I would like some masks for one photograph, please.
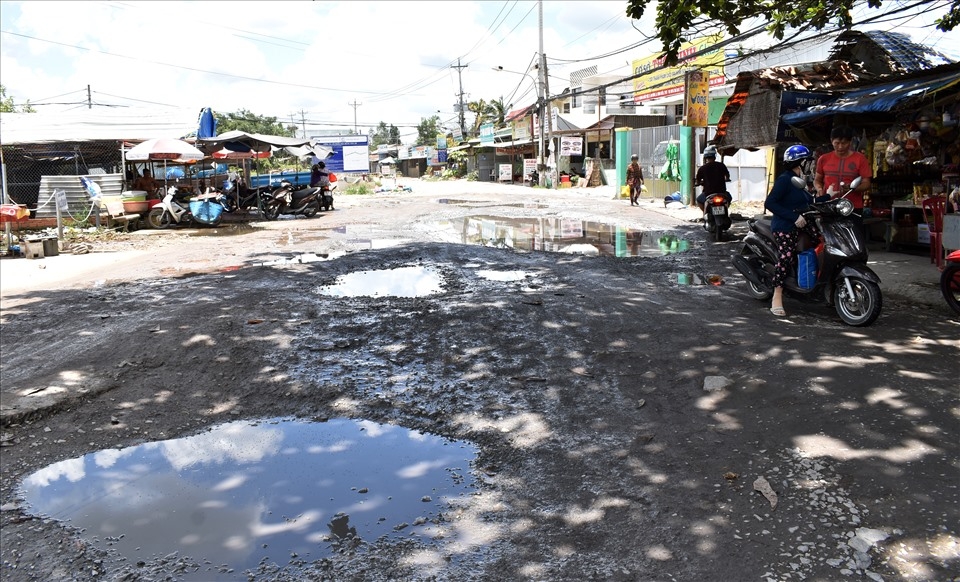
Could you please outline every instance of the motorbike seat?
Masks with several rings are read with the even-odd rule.
[[[773,240],[773,237],[771,227],[771,217],[763,217],[756,220],[754,224],[757,231],[760,235],[769,240]]]
[[[312,187],[306,187],[292,192],[292,198],[296,203],[314,194],[320,188]]]

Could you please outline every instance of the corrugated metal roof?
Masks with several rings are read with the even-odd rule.
[[[931,48],[914,42],[904,33],[885,31],[872,31],[862,32],[850,30],[839,35],[829,56],[829,60],[842,60],[858,64],[865,70],[877,75],[884,75],[894,73],[908,73],[926,70],[955,61]]]
[[[185,110],[165,111],[127,108],[118,110],[83,109],[66,112],[0,113],[0,142],[4,145],[62,142],[106,141],[117,140],[142,141],[154,138],[180,138],[198,130],[198,110]]]
[[[956,93],[960,87],[960,65],[948,65],[937,69],[935,73],[912,78],[903,78],[851,91],[828,104],[785,115],[782,120],[791,125],[798,125],[810,120],[829,115],[843,114],[883,113],[910,107],[912,102],[923,99],[938,92],[949,91]]]

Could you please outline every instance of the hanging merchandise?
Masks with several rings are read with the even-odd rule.
[[[666,146],[665,154],[666,160],[658,176],[659,179],[667,181],[680,181],[679,154],[679,149],[677,144],[671,143]]]

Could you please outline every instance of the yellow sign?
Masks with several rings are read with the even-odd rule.
[[[686,125],[690,127],[707,127],[709,114],[709,76],[707,72],[699,70],[686,72],[686,88],[684,112],[686,116]]]
[[[638,103],[659,98],[684,94],[685,72],[691,70],[702,70],[708,74],[710,87],[723,85],[725,81],[723,66],[724,55],[722,48],[713,48],[722,40],[722,33],[682,44],[678,56],[678,65],[664,68],[664,60],[662,56],[655,56],[632,61],[633,75],[643,75],[634,79],[634,101]],[[706,51],[695,57],[691,56],[701,51]]]

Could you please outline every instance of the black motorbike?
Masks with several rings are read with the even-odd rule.
[[[723,238],[723,233],[730,229],[732,223],[729,212],[731,198],[729,194],[725,192],[707,195],[704,203],[705,213],[704,228],[713,235],[716,242],[721,242]]]
[[[220,191],[223,195],[223,204],[227,212],[235,212],[241,209],[248,210],[252,209],[261,210],[264,202],[272,189],[266,188],[249,189],[242,181],[236,180],[225,180]]]
[[[302,215],[308,218],[315,216],[320,210],[322,189],[318,187],[310,187],[298,188],[288,181],[284,179],[279,186],[264,197],[262,204],[262,212],[267,220],[276,220],[281,215]],[[330,203],[332,209],[332,195]]]
[[[816,273],[810,284],[801,285],[801,278],[797,274],[798,262],[795,258],[792,273],[784,283],[784,291],[794,297],[826,302],[834,307],[843,322],[856,327],[868,326],[879,317],[882,307],[882,298],[879,278],[867,265],[868,253],[863,229],[849,218],[853,211],[853,204],[844,197],[811,204],[802,214],[808,222],[814,221],[822,235],[820,241],[811,241],[816,255]],[[733,263],[747,280],[749,294],[760,301],[770,300],[774,290],[772,281],[777,258],[776,246],[771,231],[771,220],[765,217],[749,223],[749,231],[738,254],[733,259]],[[795,256],[806,249],[806,237],[802,236]],[[849,195],[861,181],[857,177],[850,185]]]
[[[328,211],[334,210],[333,202],[334,204],[333,192],[337,185],[336,181],[331,183],[321,186],[321,191],[318,198],[321,210]]]

